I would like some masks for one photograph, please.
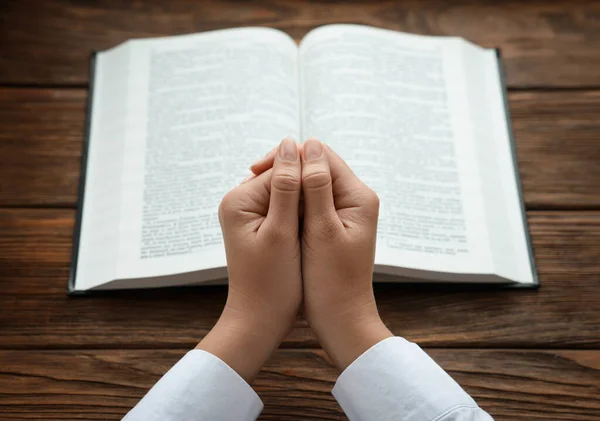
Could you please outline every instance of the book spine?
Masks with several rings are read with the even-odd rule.
[[[504,68],[500,49],[496,48],[496,53],[498,70],[504,103],[506,122],[509,137],[514,169],[514,174],[518,192],[521,210],[523,227],[526,238],[531,270],[534,281],[533,288],[539,288],[539,280],[537,272],[530,233],[528,227],[527,216],[523,192],[522,185],[519,173],[519,165],[516,147],[516,142],[513,129],[508,98],[508,92],[506,84]],[[520,284],[520,286],[529,287],[524,285]]]
[[[78,196],[76,216],[73,232],[72,249],[72,253],[70,267],[70,273],[68,281],[68,295],[80,295],[85,293],[82,291],[76,291],[75,287],[80,241],[86,180],[89,148],[92,119],[92,112],[96,71],[97,52],[93,52],[90,58],[90,62],[89,85],[86,112],[86,118],[82,148],[78,192]]]

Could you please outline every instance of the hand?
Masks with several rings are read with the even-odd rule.
[[[223,233],[228,266],[229,286],[228,298],[222,315],[213,329],[198,346],[222,359],[250,383],[261,367],[291,328],[302,300],[301,255],[298,208],[301,190],[301,166],[299,153],[295,142],[286,138],[272,154],[274,167],[244,182],[225,196],[218,211]]]
[[[375,253],[379,200],[376,194],[358,179],[348,166],[332,149],[325,147],[318,140],[309,140],[303,145],[302,184],[305,205],[302,238],[302,260],[305,311],[307,319],[325,350],[336,365],[342,370],[373,345],[392,335],[382,323],[378,313],[373,292],[372,279]]]
[[[311,139],[305,143],[302,149],[302,187],[304,198],[304,216],[302,236],[302,265],[305,315],[321,344],[336,366],[342,370],[373,345],[392,335],[382,322],[378,314],[373,292],[372,281],[379,202],[376,194],[359,180],[343,160],[330,148],[322,145],[319,141]],[[256,173],[266,170],[272,160],[272,153],[251,168]]]

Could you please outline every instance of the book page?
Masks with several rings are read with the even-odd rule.
[[[315,136],[329,144],[345,159],[361,179],[378,193],[381,203],[377,245],[376,264],[434,271],[461,273],[493,273],[494,269],[490,249],[479,167],[466,96],[466,82],[462,67],[461,40],[403,34],[374,28],[349,25],[333,25],[320,28],[308,34],[300,46],[303,137]]]
[[[188,36],[129,41],[119,62],[107,67],[119,66],[119,77],[127,80],[119,95],[108,98],[104,95],[99,108],[117,108],[123,131],[118,152],[103,158],[94,150],[92,160],[105,160],[109,167],[111,159],[122,162],[111,206],[119,210],[115,219],[118,228],[108,241],[90,239],[102,238],[101,227],[85,231],[81,241],[94,241],[94,246],[82,257],[90,259],[92,254],[116,248],[116,265],[110,277],[93,275],[94,265],[84,269],[79,265],[77,278],[91,280],[81,287],[88,288],[112,279],[154,277],[226,266],[217,211],[222,197],[248,174],[248,166],[287,135],[299,138],[297,48],[294,40],[280,31],[257,28],[243,28]],[[112,138],[100,135],[91,138],[91,147],[107,148]],[[100,73],[106,67],[101,62],[114,61],[114,51],[99,55]],[[111,175],[98,166],[90,178],[97,180]]]

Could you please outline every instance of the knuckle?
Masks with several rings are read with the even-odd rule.
[[[325,168],[320,168],[305,172],[303,176],[302,182],[305,187],[311,189],[316,189],[324,187],[330,184],[332,180],[330,172]]]
[[[295,191],[299,190],[301,181],[298,173],[289,167],[288,169],[282,169],[273,174],[272,184],[276,189],[284,191]]]
[[[380,201],[379,197],[376,192],[369,188],[368,190],[367,197],[367,201],[370,206],[371,207],[375,209],[379,209],[380,205]]]
[[[379,211],[380,205],[380,200],[378,195],[371,189],[367,187],[362,195],[362,200],[365,211],[370,215],[377,215]]]
[[[219,206],[219,216],[222,220],[229,218],[237,212],[237,204],[239,200],[236,190],[232,190],[225,195],[221,202]]]

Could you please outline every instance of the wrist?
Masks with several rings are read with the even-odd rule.
[[[280,321],[254,315],[245,316],[238,311],[226,306],[221,316],[213,328],[197,346],[196,349],[201,349],[218,357],[240,375],[246,382],[251,383],[272,353],[279,345],[288,330]]]
[[[296,318],[297,312],[292,312],[286,313],[269,309],[264,309],[252,311],[245,311],[231,305],[228,300],[217,324],[232,329],[242,332],[256,340],[275,349],[290,331]]]
[[[309,320],[312,327],[321,345],[336,367],[341,371],[345,370],[353,361],[377,343],[393,335],[385,325],[378,314],[376,304],[373,300],[347,310]]]

